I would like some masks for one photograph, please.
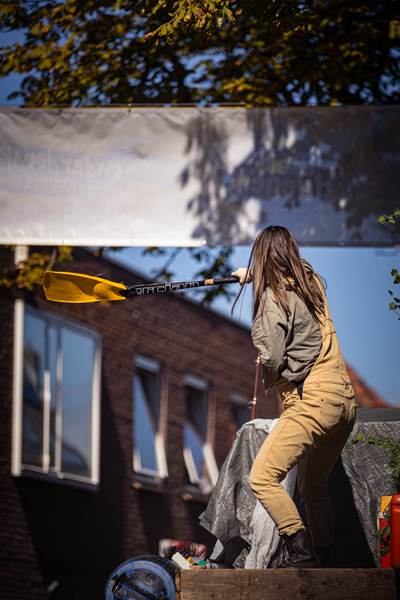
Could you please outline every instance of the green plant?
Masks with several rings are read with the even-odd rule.
[[[393,481],[395,493],[400,493],[400,439],[396,441],[391,436],[383,437],[378,437],[372,434],[365,435],[361,433],[356,437],[351,440],[353,445],[359,442],[363,445],[375,445],[378,449],[389,450],[389,464],[392,469],[391,476]]]
[[[37,285],[41,285],[43,280],[43,275],[46,270],[51,270],[57,260],[59,264],[64,265],[73,260],[72,253],[73,248],[69,246],[60,246],[56,248],[40,248],[30,254],[27,260],[22,261],[19,265],[15,265],[9,268],[4,267],[0,273],[0,292],[5,292],[13,288],[32,290]],[[11,246],[13,251],[16,246]],[[3,247],[10,248],[8,245]]]
[[[400,493],[400,439],[396,441],[391,436],[383,437],[378,437],[372,434],[365,435],[361,433],[350,441],[353,445],[359,442],[364,445],[375,445],[378,449],[389,450],[389,463],[392,470],[391,475],[394,486],[394,493]],[[387,555],[390,549],[390,503],[383,515],[384,521],[384,525],[372,534],[377,541],[381,548],[381,554],[383,557]]]
[[[394,224],[396,223],[396,219],[400,214],[400,210],[392,208],[390,216],[384,215],[380,216],[378,219],[379,222],[382,223],[388,222]],[[389,309],[394,311],[398,315],[400,321],[400,299],[394,296],[393,292],[389,289],[388,292],[393,298],[389,305]],[[400,273],[398,273],[397,269],[392,269],[391,276],[394,278],[393,283],[398,285],[400,282]]]
[[[395,225],[397,216],[400,216],[400,210],[398,209],[393,209],[392,207],[390,216],[384,215],[380,216],[377,220],[381,223],[389,222]]]

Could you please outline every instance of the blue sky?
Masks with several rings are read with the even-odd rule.
[[[399,345],[400,323],[396,314],[389,310],[390,297],[387,290],[391,289],[399,296],[400,286],[394,286],[390,273],[393,268],[400,269],[400,249],[301,247],[300,252],[326,280],[328,301],[344,357],[347,363],[354,368],[364,381],[378,393],[382,399],[393,405],[400,406],[397,371],[399,359]],[[165,258],[142,257],[142,248],[127,248],[122,251],[112,255],[113,258],[151,277],[152,269],[162,264]],[[176,274],[176,281],[193,280],[194,273],[199,270],[199,264],[188,258],[188,253],[182,252],[172,267]],[[234,318],[251,327],[251,286],[247,286],[245,297],[240,311],[240,305],[235,308]],[[237,267],[247,265],[251,247],[235,247],[233,262]],[[212,308],[230,316],[232,301],[219,300]]]
[[[25,76],[16,73],[12,73],[5,78],[0,79],[0,106],[19,106],[20,104],[18,99],[10,101],[7,101],[7,96],[18,89],[22,81]],[[24,37],[23,32],[16,32],[12,31],[7,33],[0,33],[0,44],[1,46],[15,43],[17,41],[23,41]]]

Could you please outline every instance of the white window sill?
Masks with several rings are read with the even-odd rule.
[[[165,487],[165,483],[166,479],[158,476],[153,476],[145,475],[138,473],[134,473],[133,478],[132,476],[131,486],[135,489],[139,491],[148,491],[157,493],[162,494],[166,493]]]
[[[188,484],[184,486],[184,490],[182,494],[182,498],[184,501],[195,502],[208,503],[212,492],[208,493],[203,493],[197,485]]]
[[[100,489],[100,485],[82,477],[74,477],[73,475],[63,474],[60,475],[52,470],[47,473],[43,472],[34,468],[27,467],[22,466],[21,470],[20,477],[33,479],[44,482],[66,486],[89,491],[96,492]]]

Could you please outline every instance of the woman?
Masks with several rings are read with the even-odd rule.
[[[330,551],[334,536],[333,513],[327,490],[327,479],[354,425],[356,407],[353,390],[340,349],[321,281],[307,261],[300,258],[297,243],[292,233],[284,227],[272,226],[263,230],[254,242],[248,268],[240,268],[232,274],[240,279],[241,285],[253,281],[253,315],[252,338],[261,355],[265,389],[275,385],[286,409],[259,451],[250,474],[250,487],[275,522],[283,541],[281,548],[281,568],[314,568],[322,566],[331,566]],[[293,501],[280,484],[287,473],[298,463],[298,485],[306,510],[309,532],[305,527]]]

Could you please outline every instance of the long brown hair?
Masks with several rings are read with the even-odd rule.
[[[287,292],[294,291],[305,303],[315,317],[323,311],[324,302],[322,293],[311,272],[307,274],[301,261],[297,242],[293,234],[283,226],[269,226],[259,233],[253,245],[248,265],[248,271],[252,266],[253,294],[253,320],[258,313],[264,292],[269,288],[274,292],[277,301],[286,313],[290,314]],[[232,311],[243,290],[243,286],[233,304]]]

